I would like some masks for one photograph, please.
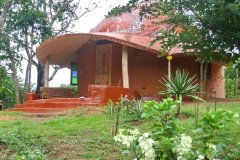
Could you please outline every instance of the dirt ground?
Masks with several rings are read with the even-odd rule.
[[[17,118],[13,116],[1,115],[0,116],[0,121],[7,121],[16,120]]]
[[[25,113],[24,115],[29,119],[35,121],[47,121],[51,119],[57,117],[66,116],[81,115],[79,114],[90,115],[94,115],[99,114],[104,112],[104,107],[85,107],[83,108],[75,109],[71,110],[67,110],[63,112],[53,113]]]

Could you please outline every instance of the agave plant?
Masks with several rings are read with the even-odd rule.
[[[169,77],[165,75],[165,76],[163,79],[163,81],[159,81],[164,85],[165,88],[161,91],[159,92],[160,94],[175,95],[177,100],[179,101],[179,104],[177,108],[177,116],[180,112],[180,108],[181,110],[183,96],[187,96],[191,97],[195,99],[201,100],[200,98],[195,95],[200,92],[199,91],[200,85],[197,81],[196,76],[197,75],[191,76],[186,72],[184,70],[182,71],[178,69],[177,68],[175,76],[172,75]]]

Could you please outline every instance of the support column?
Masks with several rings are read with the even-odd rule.
[[[128,66],[128,55],[127,46],[123,45],[122,54],[122,70],[123,86],[125,88],[129,88],[129,81]]]
[[[45,69],[44,78],[44,87],[49,87],[49,69],[50,57],[49,54],[46,58],[44,69]]]
[[[166,57],[168,61],[168,79],[172,78],[171,77],[171,61],[173,57],[170,55],[169,55]]]

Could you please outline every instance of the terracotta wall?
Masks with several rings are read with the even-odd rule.
[[[148,53],[148,52],[136,49],[131,49],[130,47],[129,52],[129,67],[130,83],[130,87],[139,91],[141,95],[146,96],[156,95],[160,90],[163,86],[162,85],[159,81],[166,75],[167,75],[168,69],[168,62],[166,58],[167,57],[158,58],[156,55]],[[171,62],[172,72],[175,73],[176,69],[179,68],[183,69],[187,71],[192,75],[197,74],[199,69],[199,64],[196,62],[194,57],[174,57],[172,61]],[[195,76],[199,77],[199,75],[198,74]]]
[[[210,73],[211,73],[209,78],[207,82],[206,93],[207,93],[207,97],[213,97],[215,96],[213,92],[215,91],[216,93],[216,97],[219,98],[225,98],[225,86],[224,71],[224,67],[218,64],[212,63],[211,64],[211,68]]]
[[[113,46],[112,53],[112,71],[111,69],[112,78],[111,78],[112,80],[111,84],[115,86],[122,86],[122,45],[117,43],[112,43],[112,48]]]
[[[92,42],[85,45],[79,50],[78,55],[78,84],[79,96],[87,96],[88,90],[88,85],[96,83],[95,82],[95,67],[96,69],[95,63],[96,59],[95,54],[96,47],[95,43]]]
[[[128,47],[129,69],[129,78],[130,88],[136,90],[143,96],[152,96],[157,94],[162,87],[162,84],[158,81],[163,79],[161,78],[167,74],[167,66],[168,68],[166,57],[157,58],[155,54],[152,54],[146,51],[141,50]],[[95,64],[96,60],[95,58],[96,46],[94,42],[92,42],[82,47],[79,51],[78,57],[79,77],[79,96],[87,96],[87,89],[88,85],[95,83]],[[111,67],[112,80],[111,84],[114,86],[122,86],[122,45],[117,43],[112,43],[112,69]],[[224,82],[225,81],[221,79],[224,73],[223,68],[219,65],[213,64],[211,68],[211,82],[209,79],[207,86],[206,92],[208,97],[211,96],[209,91],[212,87],[217,90],[217,97],[221,98],[225,98]],[[200,66],[199,63],[195,61],[196,58],[192,56],[184,57],[177,56],[173,56],[173,60],[171,62],[172,71],[174,74],[178,67],[187,71],[192,75],[196,75],[199,80],[199,70]]]

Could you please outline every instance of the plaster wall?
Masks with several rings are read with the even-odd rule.
[[[91,42],[93,43],[88,43],[82,47],[81,48],[78,53],[78,88],[79,96],[87,96],[88,90],[88,85],[94,84],[95,82],[95,77],[96,59],[96,47],[95,43]]]
[[[138,49],[128,47],[128,57],[129,79],[130,88],[136,90],[143,96],[155,96],[160,91],[163,86],[159,81],[167,74],[168,66],[168,62],[165,57],[159,58],[154,54]],[[88,90],[88,85],[95,84],[96,52],[96,44],[93,42],[85,45],[79,50],[78,57],[78,68],[79,81],[78,85],[79,91],[79,96],[87,96]],[[112,43],[112,49],[111,84],[114,86],[122,86],[122,45],[117,43]],[[200,77],[199,72],[200,65],[199,64],[194,56],[185,56],[173,55],[173,58],[171,62],[172,73],[175,73],[176,69],[180,68],[185,70],[191,74],[189,75],[196,75],[197,80]],[[211,79],[208,80],[206,92],[208,97],[210,97],[210,89],[212,88],[216,89],[218,98],[225,98],[224,80],[222,78],[224,74],[224,71],[222,66],[213,63],[211,69]]]
[[[225,98],[225,86],[224,71],[224,67],[218,64],[212,63],[211,64],[210,76],[207,82],[206,91],[205,90],[207,97],[215,97],[214,92],[213,94],[214,90],[216,93],[216,98]]]
[[[163,86],[160,82],[164,76],[168,74],[168,62],[166,58],[167,57],[163,57],[159,58],[154,54],[151,54],[145,51],[131,48],[129,50],[129,66],[130,84],[130,88],[135,89],[140,92],[141,96],[153,96],[157,94],[161,89]],[[199,76],[199,64],[196,62],[194,57],[182,57],[176,56],[178,57],[173,57],[173,59],[171,62],[171,69],[172,73],[175,73],[176,69],[180,68],[185,70],[187,71],[192,75],[196,74],[197,79]]]

